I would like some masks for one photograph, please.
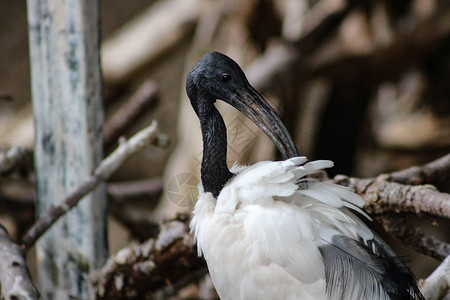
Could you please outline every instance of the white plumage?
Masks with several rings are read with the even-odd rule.
[[[423,299],[412,274],[385,242],[347,208],[353,209],[369,219],[362,209],[364,201],[349,189],[329,182],[321,182],[306,176],[333,166],[331,161],[322,160],[307,162],[306,157],[298,157],[298,151],[289,133],[275,112],[248,82],[242,70],[234,61],[219,52],[207,53],[191,70],[186,80],[186,90],[192,105],[200,121],[203,141],[200,194],[191,223],[191,230],[197,240],[199,255],[204,254],[212,279],[221,299],[243,300],[262,299]],[[248,167],[235,165],[230,171],[226,163],[227,139],[225,122],[214,105],[216,99],[222,99],[242,112],[263,130],[287,160],[276,162],[264,161]]]
[[[224,186],[217,200],[209,193],[204,193],[200,185],[200,193],[191,224],[191,230],[197,240],[199,253],[205,256],[212,279],[221,299],[327,299],[324,263],[318,247],[331,242],[331,237],[336,234],[343,235],[356,239],[362,236],[366,239],[373,239],[373,233],[345,207],[350,207],[360,209],[365,201],[348,189],[329,182],[318,182],[304,176],[332,166],[331,161],[315,161],[306,163],[306,157],[298,157],[280,162],[264,161],[248,167],[235,165],[231,170],[236,176]],[[299,190],[298,180],[304,180],[308,189]]]

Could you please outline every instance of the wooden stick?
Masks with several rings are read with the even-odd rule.
[[[409,247],[421,253],[441,261],[448,255],[450,254],[450,244],[440,240],[435,236],[425,233],[422,229],[407,221],[404,216],[396,214],[387,214],[376,217],[376,218],[383,226],[386,231],[400,240]]]
[[[156,102],[157,96],[157,87],[155,82],[151,80],[146,80],[131,97],[107,122],[105,126],[104,133],[105,146],[107,147],[117,140],[128,127],[141,115],[145,112],[147,108],[151,106]]]
[[[336,183],[354,188],[356,192],[362,196],[366,203],[364,208],[370,214],[382,214],[388,212],[423,213],[427,213],[441,217],[450,218],[450,194],[439,192],[434,186],[428,185],[419,185],[417,186],[405,185],[387,181],[388,176],[384,175],[375,178],[361,179],[339,175],[333,178]]]
[[[116,183],[112,182],[108,184],[107,192],[109,197],[113,199],[118,202],[127,202],[127,201],[135,198],[148,197],[160,193],[163,188],[162,178],[157,177],[148,179],[138,180]]]
[[[446,155],[422,166],[414,166],[404,170],[393,172],[389,174],[387,179],[396,182],[400,183],[413,185],[424,184],[438,184],[446,181],[450,181],[450,153]]]
[[[444,299],[445,295],[449,296],[450,284],[450,254],[440,265],[428,278],[424,280],[419,282],[419,286],[426,300],[427,299]]]
[[[18,299],[31,300],[38,299],[39,294],[30,277],[29,271],[25,261],[22,249],[12,241],[6,229],[0,225],[0,275],[1,295],[1,299]]]
[[[101,271],[93,275],[93,282],[96,292],[96,299],[107,299],[111,300],[128,298],[127,295],[134,295],[134,299],[152,299],[148,297],[158,295],[160,299],[166,299],[188,283],[196,281],[207,272],[206,264],[203,258],[198,257],[196,247],[190,234],[188,226],[189,218],[185,215],[179,215],[176,219],[162,223],[160,227],[159,235],[155,239],[150,239],[139,245],[130,246],[119,251],[114,257],[110,259]]]
[[[24,236],[22,242],[22,247],[26,252],[37,241],[48,228],[73,207],[87,194],[112,174],[119,166],[123,164],[125,160],[135,153],[144,148],[149,143],[153,143],[162,137],[158,132],[157,122],[153,121],[151,125],[143,129],[127,141],[120,144],[118,148],[102,161],[92,174],[86,180],[65,197],[61,205],[55,206],[50,209],[47,214],[41,217]]]

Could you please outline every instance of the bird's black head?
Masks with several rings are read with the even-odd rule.
[[[243,71],[235,61],[223,54],[216,52],[209,52],[189,71],[186,81],[186,88],[187,94],[195,111],[200,119],[207,117],[201,112],[209,110],[207,108],[214,104],[217,99],[223,100],[233,106],[249,118],[266,133],[275,144],[285,158],[298,156],[298,152],[287,130],[272,108],[256,91],[249,83]]]
[[[187,94],[196,112],[203,105],[205,105],[204,100],[213,103],[218,99],[230,102],[225,99],[230,99],[239,89],[245,89],[249,84],[245,75],[242,70],[235,61],[224,55],[218,52],[209,52],[189,71],[186,81],[186,88]]]

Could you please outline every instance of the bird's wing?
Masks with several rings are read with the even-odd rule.
[[[297,181],[301,185],[297,193],[304,195],[340,210],[346,217],[341,216],[335,211],[322,211],[328,207],[318,207],[313,211],[322,213],[315,218],[318,219],[325,216],[334,216],[321,226],[320,239],[326,243],[319,247],[324,262],[327,287],[327,291],[331,299],[424,299],[417,287],[414,276],[394,252],[377,234],[372,231],[358,218],[345,208],[351,208],[370,220],[370,218],[362,209],[364,201],[361,197],[349,189],[331,182],[321,182],[305,178],[303,169],[316,171],[326,163],[326,161],[318,161],[305,164],[295,170]]]
[[[319,247],[324,261],[327,286],[327,292],[331,299],[424,299],[417,287],[413,274],[409,270],[404,264],[382,240],[376,234],[372,240],[365,241],[353,239],[343,235],[335,235],[327,244]]]
[[[263,264],[275,263],[281,266],[291,275],[312,288],[316,287],[313,283],[326,279],[327,294],[333,299],[423,299],[415,283],[415,279],[411,273],[385,242],[374,233],[358,218],[346,208],[355,210],[370,219],[361,208],[364,203],[363,199],[349,189],[330,182],[321,182],[305,176],[334,165],[331,161],[319,161],[307,162],[306,158],[300,157],[280,162],[262,162],[250,167],[235,168],[236,175],[232,183],[224,187],[217,200],[216,212],[233,212],[239,207],[235,217],[242,220],[246,232],[254,245],[254,257]]]
[[[417,287],[414,276],[388,245],[375,233],[366,227],[364,223],[345,208],[351,208],[367,218],[371,219],[362,209],[364,201],[361,197],[349,189],[331,182],[319,182],[305,178],[303,169],[316,171],[324,165],[327,161],[318,161],[305,164],[295,170],[297,181],[301,187],[297,192],[340,210],[350,219],[340,219],[335,211],[333,219],[329,219],[329,226],[322,226],[320,235],[325,244],[319,247],[324,261],[328,295],[333,299],[424,299]],[[322,212],[318,219],[322,216],[331,216],[334,212]]]

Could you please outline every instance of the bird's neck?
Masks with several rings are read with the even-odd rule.
[[[211,192],[216,198],[225,184],[233,175],[229,170],[226,163],[227,153],[227,136],[226,127],[222,117],[213,104],[206,106],[198,112],[200,121],[203,141],[203,154],[201,168],[201,179],[204,191],[207,192]]]

